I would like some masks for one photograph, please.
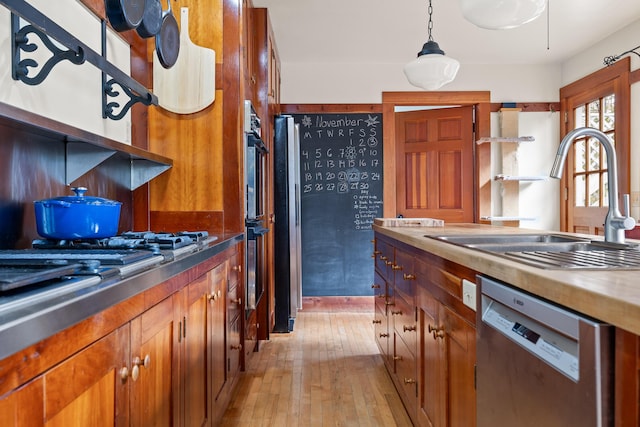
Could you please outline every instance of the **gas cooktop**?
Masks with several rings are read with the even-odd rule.
[[[0,292],[11,291],[21,287],[48,286],[57,281],[65,282],[74,277],[82,279],[91,276],[102,278],[118,275],[124,278],[196,251],[205,244],[216,239],[204,231],[168,233],[147,232],[127,232],[111,238],[91,240],[61,240],[39,239],[32,241],[32,249],[0,250]]]

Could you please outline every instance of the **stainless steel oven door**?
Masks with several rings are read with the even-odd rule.
[[[262,218],[264,211],[264,185],[264,170],[265,154],[268,152],[262,140],[252,133],[246,135],[247,142],[245,158],[246,166],[246,219],[257,219]]]

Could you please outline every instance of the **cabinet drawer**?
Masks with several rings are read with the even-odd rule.
[[[387,312],[387,308],[388,295],[389,287],[387,283],[377,271],[376,271],[374,275],[374,282],[372,286],[374,298],[374,303],[375,307],[381,311],[386,314]]]
[[[389,315],[390,319],[392,319],[395,332],[406,344],[411,353],[414,355],[416,354],[417,332],[417,325],[415,305],[413,302],[408,302],[398,294],[395,299],[395,305],[390,308]]]
[[[389,353],[390,355],[389,340],[388,319],[384,312],[376,308],[374,311],[374,317],[373,321],[374,325],[374,334],[376,342],[384,359],[385,359],[385,363],[389,363]]]
[[[407,253],[400,251],[396,251],[394,264],[392,267],[394,274],[394,280],[396,292],[400,293],[408,300],[415,295],[415,289],[416,277],[414,269],[414,257]]]
[[[391,268],[394,263],[395,259],[394,251],[394,247],[378,239],[376,240],[375,261],[375,267],[381,274],[386,280],[393,280],[393,274]]]
[[[417,381],[417,366],[415,357],[399,337],[395,337],[395,357],[394,355],[396,383],[403,401],[412,419],[414,420],[417,406],[417,392],[418,388]]]

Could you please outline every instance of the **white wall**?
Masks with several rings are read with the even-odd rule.
[[[40,85],[33,86],[11,79],[11,53],[10,10],[0,5],[0,101],[24,110],[100,135],[125,143],[130,143],[131,125],[130,112],[118,121],[102,118],[101,72],[87,61],[79,66],[66,61],[59,62]],[[101,21],[81,3],[77,0],[30,0],[32,5],[96,52],[101,53]],[[114,30],[109,30],[107,38],[107,59],[128,74],[130,70],[130,47]],[[22,58],[34,58],[42,65],[52,55],[32,33],[28,39],[39,47],[34,54],[22,53]],[[123,106],[128,100],[119,86],[115,86],[122,96],[115,98],[109,98],[109,102],[116,100]],[[39,69],[29,71],[28,76],[33,77]]]
[[[456,80],[441,89],[449,91],[490,90],[492,102],[559,102],[559,88],[602,68],[604,57],[625,51],[638,45],[640,30],[639,20],[562,64],[541,65],[537,66],[513,65],[462,64]],[[319,62],[315,63],[282,63],[282,103],[380,103],[382,91],[416,91],[415,87],[408,84],[402,71],[404,63],[329,64]],[[522,145],[519,149],[521,174],[526,175],[548,174],[552,164],[559,141],[559,113],[521,113],[519,122],[521,135],[535,136],[535,143]],[[521,184],[520,207],[522,215],[536,217],[535,221],[522,222],[522,227],[553,230],[559,230],[559,180],[550,179],[546,181]],[[640,84],[632,86],[632,117],[631,186],[632,192],[640,192],[640,92]],[[640,59],[633,55],[632,69],[640,68]],[[492,114],[492,129],[497,129],[498,114]],[[634,205],[632,213],[637,219],[640,215],[640,207]],[[493,192],[499,195],[499,188]],[[494,208],[499,211],[499,204]]]

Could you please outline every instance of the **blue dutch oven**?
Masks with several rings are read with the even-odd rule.
[[[34,202],[37,231],[39,235],[45,238],[67,240],[110,238],[117,234],[121,207],[121,202],[95,197],[83,196],[87,189],[83,187],[75,187],[71,189],[76,193],[76,196],[66,196],[42,200]]]

